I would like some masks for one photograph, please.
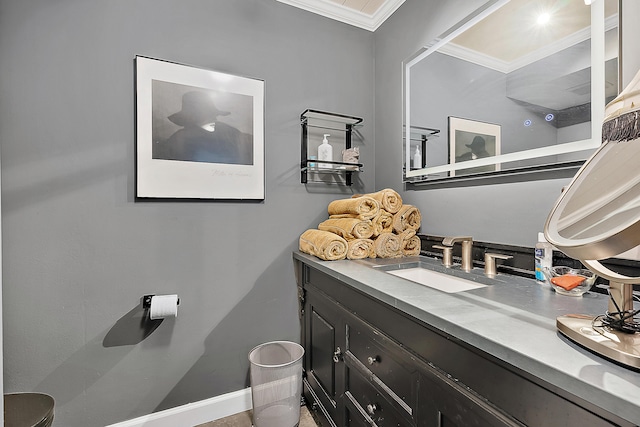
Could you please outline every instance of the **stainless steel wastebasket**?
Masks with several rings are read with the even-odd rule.
[[[54,399],[49,395],[41,393],[10,393],[4,395],[4,415],[5,427],[49,427],[52,425],[54,416]]]
[[[296,343],[285,341],[274,341],[259,345],[249,352],[250,370],[250,377],[253,407],[253,426],[258,427],[297,427],[300,419],[300,402],[302,387],[302,361],[304,353],[304,348]]]

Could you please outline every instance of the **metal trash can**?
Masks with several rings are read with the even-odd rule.
[[[302,388],[302,361],[304,353],[304,348],[296,343],[284,341],[275,341],[262,344],[256,347],[249,352],[250,370],[250,377],[253,407],[253,426],[258,427],[297,427],[300,419],[300,403]]]
[[[4,395],[4,415],[5,427],[49,427],[52,425],[54,416],[54,399],[49,395],[41,393],[10,393]]]

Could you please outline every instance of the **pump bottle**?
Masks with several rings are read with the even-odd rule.
[[[318,160],[334,161],[333,160],[332,146],[329,143],[327,138],[331,134],[324,134],[324,137],[322,143],[318,148]],[[323,163],[318,163],[319,168],[329,168],[327,169],[333,168],[333,164]]]
[[[547,284],[545,276],[543,272],[545,268],[552,268],[553,252],[553,247],[545,238],[544,233],[540,232],[538,235],[538,241],[535,246],[535,275],[537,283],[543,285]]]
[[[422,157],[420,149],[420,147],[416,145],[416,149],[413,158],[413,168],[416,169],[421,169],[422,167]]]

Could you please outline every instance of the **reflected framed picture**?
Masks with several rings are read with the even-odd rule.
[[[501,133],[501,129],[500,125],[449,116],[448,118],[449,154],[449,163],[452,164],[485,158],[500,155]],[[496,171],[500,169],[500,164],[492,164],[476,166],[450,171],[451,176],[467,175],[479,173]]]
[[[136,199],[160,198],[167,199],[264,200],[264,81],[137,55],[135,59],[136,137]]]

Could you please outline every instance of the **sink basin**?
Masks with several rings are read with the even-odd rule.
[[[422,285],[448,293],[454,293],[477,289],[488,286],[473,281],[434,271],[423,266],[420,261],[374,267],[388,273],[417,283]]]

